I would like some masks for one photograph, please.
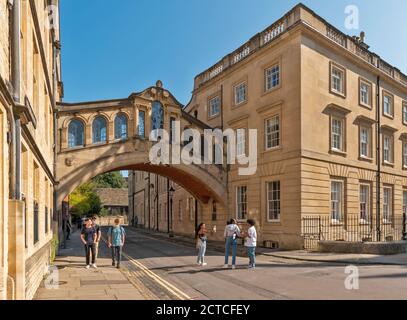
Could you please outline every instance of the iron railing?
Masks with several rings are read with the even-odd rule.
[[[387,220],[383,219],[377,224],[375,219],[363,220],[357,215],[349,215],[340,221],[331,219],[330,215],[315,215],[302,217],[301,231],[304,242],[304,250],[317,250],[319,241],[333,241],[356,242],[384,242],[399,241],[407,238],[407,227],[406,218],[401,215],[395,216]]]

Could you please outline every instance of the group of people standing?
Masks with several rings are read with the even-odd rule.
[[[256,264],[257,231],[255,227],[256,222],[252,219],[247,220],[248,229],[246,233],[240,229],[235,219],[231,219],[227,224],[224,231],[225,245],[225,261],[224,268],[229,268],[229,264],[230,248],[232,252],[232,269],[236,269],[236,261],[238,238],[245,238],[245,245],[249,259],[249,269],[255,268]],[[199,226],[196,232],[196,237],[198,253],[197,262],[199,266],[206,266],[205,256],[207,245],[207,235],[206,225],[202,222]]]
[[[97,223],[97,217],[95,216],[91,218],[86,218],[82,227],[80,237],[85,249],[86,265],[86,269],[90,269],[90,267],[97,269],[96,261],[98,256],[99,245],[102,235],[100,227]],[[108,237],[108,246],[111,250],[112,258],[112,266],[120,268],[122,249],[124,245],[125,239],[125,232],[124,228],[120,224],[120,220],[116,219],[114,222],[114,226],[109,228],[107,235]]]

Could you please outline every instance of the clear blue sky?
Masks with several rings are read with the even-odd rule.
[[[251,37],[271,24],[299,2],[291,0],[135,0],[61,0],[61,24],[63,73],[62,74],[65,87],[65,101],[72,102],[126,97],[132,92],[138,91],[155,84],[157,79],[161,79],[166,87],[174,94],[181,103],[185,104],[190,100],[194,76],[201,72],[238,47]],[[303,3],[341,30],[349,34],[358,34],[362,30],[366,32],[366,41],[377,54],[407,74],[407,29],[405,23],[407,0],[337,0],[333,1],[319,0],[304,0]],[[356,4],[360,10],[360,30],[345,30],[345,6]]]

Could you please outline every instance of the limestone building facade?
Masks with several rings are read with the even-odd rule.
[[[0,299],[31,299],[49,268],[52,238],[57,229],[57,217],[54,213],[54,158],[56,106],[62,95],[62,84],[60,78],[59,35],[59,3],[55,0],[16,0],[12,1],[1,1],[0,8],[0,155]]]
[[[407,207],[407,76],[371,51],[364,41],[364,35],[353,37],[344,34],[308,8],[299,4],[268,28],[255,36],[207,70],[196,76],[191,100],[185,108],[186,112],[213,128],[258,129],[258,166],[256,174],[251,176],[239,176],[235,164],[228,167],[227,214],[219,220],[215,202],[212,209],[198,214],[189,221],[188,213],[191,209],[190,195],[183,188],[174,188],[173,212],[184,219],[174,218],[171,228],[177,233],[192,234],[196,223],[205,222],[214,237],[221,238],[227,218],[236,218],[242,223],[249,217],[257,220],[260,245],[292,249],[304,248],[302,224],[307,216],[326,217],[330,222],[329,227],[347,229],[347,221],[354,217],[359,225],[373,225],[378,218],[380,225],[395,228],[396,221],[401,221]],[[159,178],[155,185],[162,186],[157,195],[149,189],[146,174],[130,173],[129,184],[133,186],[129,196],[133,204],[130,215],[138,215],[140,221],[149,205],[158,197],[158,211],[165,212],[168,203],[166,178]],[[247,155],[249,141],[243,134],[237,141],[237,151]],[[166,232],[168,226],[163,219],[158,229]],[[393,234],[392,239],[399,239],[403,235],[399,232]],[[157,229],[156,225],[144,224],[148,228]]]

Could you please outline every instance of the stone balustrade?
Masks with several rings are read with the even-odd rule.
[[[317,31],[344,48],[380,70],[400,83],[407,86],[407,76],[402,73],[397,69],[366,48],[364,44],[359,43],[357,39],[345,34],[327,22],[312,11],[301,4],[295,7],[282,18],[263,31],[256,35],[238,49],[223,58],[216,64],[195,77],[195,89],[199,88],[207,82],[218,76],[234,65],[240,63],[259,49],[269,44],[278,38],[292,27],[298,23],[303,23]]]

